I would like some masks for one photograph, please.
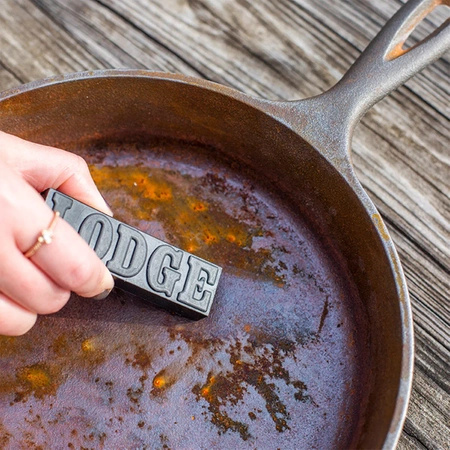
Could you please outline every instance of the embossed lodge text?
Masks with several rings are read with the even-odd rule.
[[[118,287],[146,298],[159,306],[167,308],[192,318],[202,318],[209,314],[221,273],[221,268],[211,263],[161,241],[102,213],[78,201],[51,188],[45,195],[47,204],[54,210],[59,211],[62,217],[73,226],[104,262],[115,278]]]

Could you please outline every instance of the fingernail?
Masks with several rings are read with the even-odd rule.
[[[101,287],[105,290],[93,297],[92,298],[96,300],[101,300],[106,298],[114,287],[114,280],[111,274],[107,268],[105,266],[104,271],[105,269]]]
[[[108,270],[106,266],[105,267],[105,274],[104,274],[102,286],[106,289],[111,289],[113,288],[115,283],[110,271]]]
[[[105,208],[105,212],[112,217],[114,216],[114,215],[111,209],[104,198],[103,199],[103,195],[102,198],[104,202]]]
[[[90,297],[94,300],[102,300],[106,298],[110,293],[113,290],[111,289],[105,289],[103,292],[93,297]]]

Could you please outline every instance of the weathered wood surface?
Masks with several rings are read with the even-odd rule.
[[[106,68],[127,67],[176,72],[202,77],[231,86],[250,94],[272,99],[296,99],[318,94],[335,83],[388,19],[402,5],[399,0],[354,0],[327,2],[307,0],[5,0],[0,4],[0,90],[59,73]],[[360,178],[385,219],[403,262],[413,304],[416,342],[415,378],[411,403],[399,448],[450,448],[450,315],[449,238],[450,192],[448,107],[449,73],[448,59],[442,58],[377,105],[368,113],[357,128],[353,143],[353,161]],[[416,37],[421,39],[449,14],[441,7],[417,31]]]

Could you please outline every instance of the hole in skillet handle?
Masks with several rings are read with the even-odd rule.
[[[450,1],[448,5],[443,3],[436,6],[420,20],[403,43],[401,49],[405,52],[427,39],[436,32],[437,29],[441,29],[448,20],[450,16]]]
[[[105,264],[115,279],[116,287],[140,297],[155,305],[185,317],[197,320],[209,316],[221,274],[223,268],[164,242],[123,223],[54,189],[49,189],[41,194],[49,207],[53,210],[59,212],[61,217],[69,223],[91,247]]]
[[[394,37],[385,57],[388,62],[398,58],[418,47],[433,37],[437,35],[449,25],[450,21],[448,13],[450,5],[450,0],[428,0],[422,2],[424,7],[418,7],[416,11],[411,15],[410,19],[401,26]],[[437,23],[435,22],[439,22],[439,26],[434,26],[433,32],[428,29]]]

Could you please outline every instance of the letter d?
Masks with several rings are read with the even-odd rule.
[[[144,236],[136,230],[123,224],[120,224],[117,230],[119,237],[112,259],[107,264],[108,269],[115,274],[124,277],[131,277],[137,275],[142,268],[145,262],[147,253],[147,245]]]

